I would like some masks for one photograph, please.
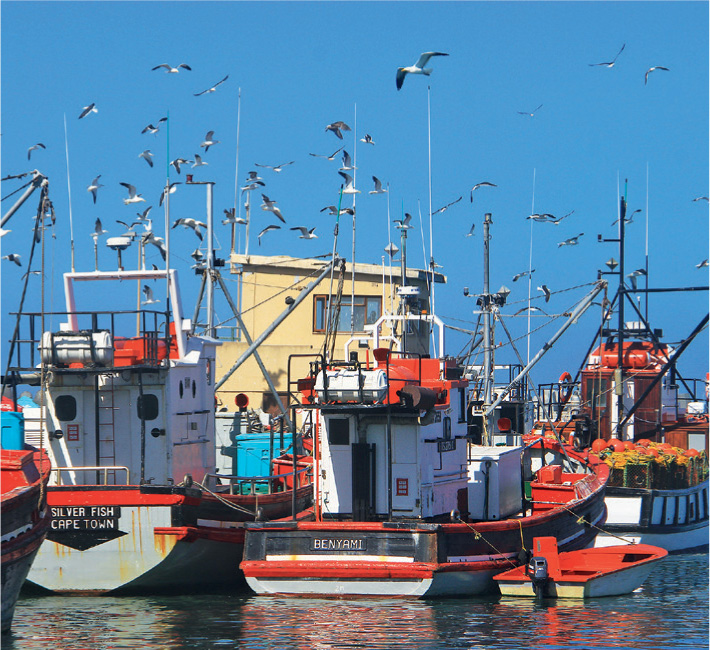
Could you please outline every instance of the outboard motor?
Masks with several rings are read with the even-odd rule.
[[[546,557],[536,556],[531,558],[527,566],[527,573],[533,583],[534,589],[536,594],[541,595],[549,578],[548,565]]]

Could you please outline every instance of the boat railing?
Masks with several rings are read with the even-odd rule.
[[[257,477],[249,476],[228,475],[219,473],[206,473],[203,478],[202,485],[211,485],[226,486],[230,495],[259,495],[283,492],[293,486],[293,477],[296,476],[296,489],[311,484],[312,467],[310,464],[294,471]]]
[[[169,312],[140,309],[118,311],[26,312],[10,314],[18,319],[18,334],[16,338],[16,350],[8,372],[36,369],[42,359],[54,366],[68,366],[77,359],[86,367],[120,365],[157,365],[169,354],[171,339]],[[105,344],[95,336],[102,333],[108,333],[110,346],[114,348],[109,353],[101,347]],[[72,337],[78,342],[80,337],[86,338],[86,346],[77,353]],[[52,322],[58,331],[45,334],[42,326]],[[118,350],[127,345],[133,349],[130,354]],[[59,350],[59,341],[66,346],[64,353]],[[76,328],[68,329],[71,322],[76,323]],[[121,355],[127,358],[122,362],[118,359]],[[129,357],[140,360],[134,364]],[[134,336],[122,334],[134,332]]]
[[[551,421],[558,422],[570,419],[580,408],[579,400],[576,396],[579,392],[580,384],[569,382],[554,382],[538,385],[539,399],[535,404],[535,419],[539,422]]]
[[[69,466],[67,467],[54,467],[50,470],[56,477],[56,485],[60,486],[63,485],[62,478],[62,473],[71,472],[95,472],[97,480],[96,484],[103,485],[109,485],[109,472],[114,472],[113,477],[114,481],[116,476],[115,472],[125,472],[125,485],[130,485],[130,472],[127,466]],[[84,482],[79,482],[75,481],[70,485],[89,485],[94,483]],[[103,481],[98,480],[102,477]]]

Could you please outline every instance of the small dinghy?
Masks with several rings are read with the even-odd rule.
[[[584,598],[623,595],[630,593],[639,587],[649,575],[654,565],[668,554],[665,549],[645,544],[629,544],[580,550],[558,553],[557,544],[555,537],[536,537],[533,543],[533,555],[529,563],[494,576],[503,595],[530,597],[538,595],[545,597]]]

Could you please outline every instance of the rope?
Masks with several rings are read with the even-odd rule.
[[[632,542],[627,539],[611,533],[587,520],[584,516],[579,516],[573,511],[564,504],[559,504],[561,507],[577,517],[575,524],[576,523],[580,525],[587,525],[595,529],[599,532],[603,532],[605,534],[620,540],[627,544],[632,545],[636,542]]]
[[[18,188],[14,191],[2,198],[0,201],[4,201],[23,189],[30,185],[30,184],[34,182],[34,177],[33,179]],[[5,180],[7,179],[2,179]]]
[[[208,488],[200,483],[194,480],[193,484],[216,498],[221,502],[226,505],[240,512],[247,514],[251,516],[256,517],[256,512],[253,512],[246,508],[237,504],[231,502],[223,497],[219,494],[212,491]]]
[[[501,558],[507,562],[514,568],[518,566],[518,565],[508,558],[478,531],[472,526],[467,522],[463,521],[460,517],[456,517],[459,521],[467,526],[474,534],[474,539],[478,540],[481,539],[493,549]],[[521,531],[521,540],[522,538],[522,525],[520,521]],[[522,550],[525,550],[524,545]]]

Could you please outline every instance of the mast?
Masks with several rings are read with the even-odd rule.
[[[483,332],[484,354],[484,399],[485,421],[483,442],[488,445],[492,441],[491,434],[493,427],[493,412],[487,407],[491,406],[493,390],[493,371],[491,359],[492,355],[491,344],[491,302],[489,278],[490,226],[492,222],[491,213],[486,213],[484,218],[483,231],[484,252],[483,285],[483,294],[482,298],[483,308]]]

